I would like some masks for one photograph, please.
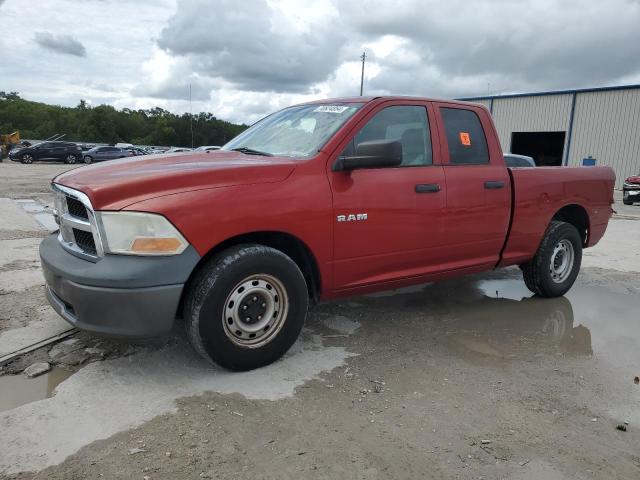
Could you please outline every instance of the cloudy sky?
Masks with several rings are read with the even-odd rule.
[[[467,0],[357,0],[0,0],[0,90],[20,92],[24,98],[64,105],[76,105],[82,98],[95,105],[105,103],[121,108],[162,107],[175,112],[189,111],[189,84],[192,91],[193,111],[209,111],[220,118],[249,123],[276,109],[311,98],[358,95],[361,52],[366,49],[365,94],[401,94],[451,98],[477,95],[636,83],[640,83],[640,0],[577,1],[489,0],[478,2]]]

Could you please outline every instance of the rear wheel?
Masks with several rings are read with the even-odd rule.
[[[72,154],[68,154],[65,158],[65,163],[70,164],[75,164],[77,160],[76,156]]]
[[[534,293],[544,297],[555,297],[563,295],[571,288],[579,272],[582,254],[582,239],[577,229],[569,223],[558,221],[552,221],[533,259],[528,263],[521,266],[526,286]]]
[[[21,163],[26,164],[32,164],[34,160],[32,155],[30,154],[25,154],[20,157]]]
[[[241,245],[226,250],[206,263],[195,277],[187,294],[185,305],[185,320],[188,338],[196,350],[204,357],[226,368],[233,370],[248,370],[270,364],[279,358],[293,345],[303,327],[308,305],[308,294],[305,280],[300,270],[293,260],[278,250],[260,245]]]

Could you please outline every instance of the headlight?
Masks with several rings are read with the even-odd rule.
[[[187,247],[188,243],[176,228],[164,217],[160,215],[140,212],[95,212],[101,230],[105,253],[137,255],[174,255],[182,253]]]

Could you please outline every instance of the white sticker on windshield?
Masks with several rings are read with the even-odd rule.
[[[348,109],[348,106],[334,105],[321,105],[314,110],[314,112],[333,113],[341,113]]]

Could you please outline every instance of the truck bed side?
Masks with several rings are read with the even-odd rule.
[[[588,235],[585,239],[584,246],[589,247],[597,243],[604,234],[611,214],[612,194],[615,175],[610,167],[538,167],[509,169],[512,185],[512,194],[513,210],[511,226],[499,266],[519,264],[530,260],[534,255],[551,220],[559,215],[565,219],[583,217],[587,223]]]

